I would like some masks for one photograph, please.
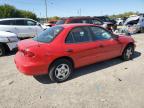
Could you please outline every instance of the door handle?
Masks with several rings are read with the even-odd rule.
[[[105,46],[103,45],[99,45],[100,48],[101,46],[101,48]]]
[[[66,52],[73,52],[73,49],[67,49]]]

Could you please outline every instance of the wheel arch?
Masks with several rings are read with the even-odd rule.
[[[126,46],[127,47],[131,45],[131,46],[135,47],[135,44],[133,42],[129,42]]]
[[[7,53],[8,51],[9,53],[10,49],[6,43],[1,43],[0,41],[0,45],[2,45],[5,49]]]
[[[70,57],[68,56],[63,56],[58,58],[57,58],[54,60],[53,61],[49,66],[49,70],[50,68],[56,61],[61,59],[65,59],[71,62],[72,64],[73,69],[75,66],[74,60]]]

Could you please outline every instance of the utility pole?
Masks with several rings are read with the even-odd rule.
[[[79,9],[80,13],[80,17],[81,15],[81,8]]]
[[[45,0],[45,4],[46,14],[46,23],[48,19],[47,12],[47,0]]]
[[[81,8],[77,10],[78,17],[79,16],[81,16]]]

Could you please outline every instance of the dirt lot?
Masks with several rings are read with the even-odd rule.
[[[14,55],[5,56],[0,58],[0,108],[144,108],[144,50],[144,34],[133,35],[134,39],[135,38],[137,46],[134,58],[132,61],[123,62],[118,58],[104,62],[92,65],[76,70],[72,78],[68,81],[60,84],[52,83],[49,80],[47,76],[31,77],[26,76],[18,72],[13,61]]]

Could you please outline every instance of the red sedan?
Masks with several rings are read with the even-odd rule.
[[[110,59],[121,56],[120,57],[124,60],[130,60],[132,57],[134,53],[135,46],[134,41],[131,37],[127,36],[118,36],[113,34],[107,30],[101,27],[89,24],[68,24],[64,25],[60,25],[52,27],[44,31],[40,34],[32,39],[24,40],[18,43],[18,51],[16,55],[15,56],[15,63],[19,71],[27,75],[34,75],[49,74],[50,79],[53,81],[58,82],[62,82],[68,79],[71,74],[72,74],[74,69],[77,68],[91,64]]]

